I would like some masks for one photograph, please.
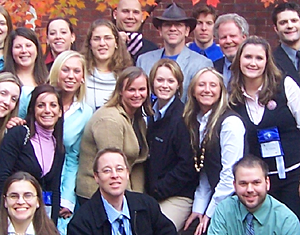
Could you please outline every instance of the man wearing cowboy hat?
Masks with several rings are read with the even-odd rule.
[[[187,101],[187,92],[190,81],[195,74],[201,69],[205,67],[213,67],[212,61],[197,53],[192,51],[186,47],[185,38],[193,31],[196,26],[197,20],[187,16],[184,10],[175,3],[173,3],[166,8],[161,17],[153,17],[153,24],[159,31],[160,36],[163,38],[164,48],[163,48],[146,53],[138,57],[137,66],[140,67],[149,75],[151,68],[156,62],[162,58],[169,58],[175,60],[179,65],[184,75],[183,88],[183,93],[181,99],[184,103]]]

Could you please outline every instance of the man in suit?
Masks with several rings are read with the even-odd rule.
[[[294,2],[285,2],[277,5],[274,9],[272,13],[272,20],[274,25],[274,29],[278,36],[280,40],[280,44],[274,51],[274,58],[276,63],[279,68],[283,73],[292,77],[300,87],[300,74],[299,76],[300,68],[300,5]]]
[[[176,229],[172,222],[163,215],[155,199],[144,194],[126,191],[127,186],[129,179],[129,165],[125,155],[121,150],[114,148],[107,148],[98,152],[93,165],[94,177],[99,187],[90,200],[84,203],[74,215],[68,226],[68,235],[113,235],[117,234],[121,235],[130,234],[159,235],[176,235]]]
[[[158,29],[159,33],[163,40],[164,48],[146,53],[138,57],[137,66],[140,67],[149,75],[151,69],[156,62],[162,58],[167,58],[175,60],[179,65],[184,75],[182,101],[186,103],[187,97],[187,90],[191,79],[199,70],[205,67],[212,67],[213,65],[209,59],[187,48],[185,43],[185,39],[196,26],[197,21],[193,18],[187,17],[185,11],[175,3],[173,3],[167,7],[167,9],[163,12],[162,16],[153,18],[153,24]]]
[[[219,73],[223,74],[224,79],[224,83],[227,88],[231,77],[231,72],[230,68],[234,57],[235,56],[240,44],[249,36],[249,26],[246,20],[241,16],[232,12],[231,14],[225,14],[218,17],[215,23],[214,29],[214,33],[215,37],[218,41],[222,51],[225,57],[222,58],[214,62],[214,66]]]
[[[213,30],[215,21],[217,17],[216,11],[214,7],[210,5],[202,5],[195,8],[192,13],[193,17],[197,20],[197,25],[194,31],[194,41],[187,44],[188,48],[205,56],[213,61],[213,62],[223,57],[223,54],[221,50],[219,45],[214,42]]]
[[[134,61],[138,58],[138,56],[146,52],[158,49],[157,45],[150,41],[144,38],[141,32],[141,28],[143,21],[142,8],[141,3],[137,0],[120,0],[117,7],[113,12],[113,17],[115,21],[117,27],[120,32],[122,37],[127,44],[128,51],[130,52]]]

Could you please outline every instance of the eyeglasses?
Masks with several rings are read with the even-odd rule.
[[[111,175],[113,172],[114,169],[116,173],[119,174],[123,173],[126,169],[126,167],[124,166],[119,166],[115,168],[106,167],[102,169],[100,170],[102,171],[97,171],[97,173],[101,173],[107,175]]]
[[[12,193],[8,195],[5,195],[5,197],[12,201],[14,201],[14,202],[19,200],[20,198],[21,197],[22,197],[24,201],[28,202],[32,200],[33,198],[37,196],[38,195],[35,195],[31,192],[26,192],[22,195],[16,193]]]
[[[98,36],[94,36],[90,39],[95,42],[100,42],[103,38],[104,42],[109,42],[116,39],[115,38],[113,35],[106,35],[103,37]]]

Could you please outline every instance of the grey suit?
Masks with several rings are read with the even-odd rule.
[[[185,46],[179,55],[176,61],[179,65],[182,71],[184,76],[183,87],[183,93],[181,98],[182,102],[186,103],[187,99],[187,92],[189,84],[194,75],[201,69],[208,67],[213,67],[212,61],[204,56],[192,51]],[[156,62],[161,59],[164,51],[164,47],[160,49],[148,52],[139,56],[137,61],[136,66],[140,67],[149,75],[151,69]]]

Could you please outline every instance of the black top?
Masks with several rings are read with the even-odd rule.
[[[44,176],[42,176],[42,169],[35,154],[33,147],[29,139],[24,146],[24,141],[27,134],[27,129],[23,126],[17,126],[8,130],[8,133],[4,137],[0,149],[0,192],[2,192],[3,186],[6,179],[14,173],[18,171],[24,171],[29,173],[36,178],[42,187],[43,191],[52,191],[52,218],[55,223],[57,223],[57,221],[60,205],[60,183],[62,168],[64,160],[64,153],[59,153],[57,146],[56,149],[55,154],[52,166],[49,172]]]
[[[195,190],[199,181],[198,175],[194,167],[193,153],[190,144],[190,138],[189,133],[182,117],[184,105],[177,96],[167,110],[163,118],[154,122],[153,117],[151,117],[148,123],[147,135],[147,139],[149,147],[149,158],[147,159],[145,171],[146,171],[146,192],[158,200],[163,200],[172,196],[178,196],[187,197],[193,199]]]

